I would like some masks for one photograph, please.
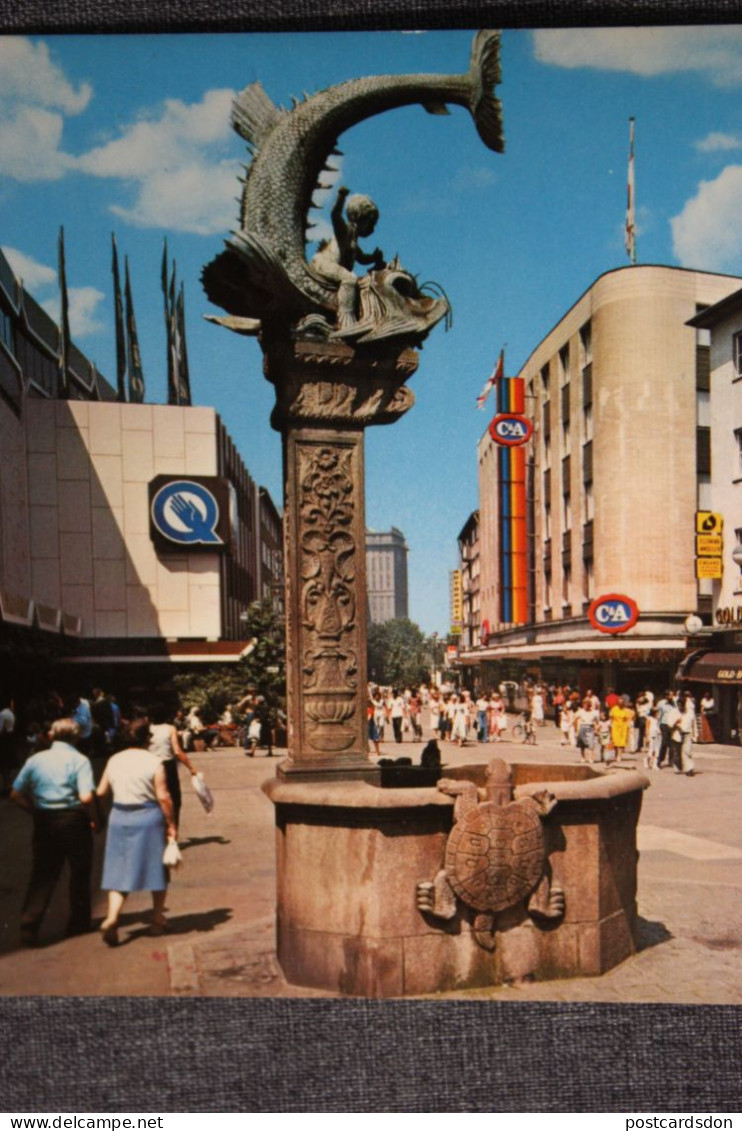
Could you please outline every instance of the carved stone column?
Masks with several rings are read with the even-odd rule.
[[[367,604],[365,559],[364,430],[369,424],[389,423],[399,418],[415,401],[404,381],[418,366],[414,350],[365,353],[341,343],[301,341],[282,351],[265,350],[266,376],[275,384],[277,399],[271,422],[283,435],[285,561],[288,704],[288,761],[279,768],[279,776],[311,780],[354,778],[376,779],[377,772],[367,754]]]

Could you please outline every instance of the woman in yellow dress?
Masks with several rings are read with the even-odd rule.
[[[634,713],[627,703],[626,696],[610,709],[611,733],[611,740],[614,751],[615,762],[620,762],[622,754],[624,753],[629,740],[630,731]]]

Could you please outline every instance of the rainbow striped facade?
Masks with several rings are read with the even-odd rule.
[[[526,485],[526,444],[518,446],[498,445],[499,532],[500,620],[502,624],[526,624],[529,616],[528,599],[527,518]],[[523,378],[502,378],[497,385],[497,413],[525,413],[525,387]]]

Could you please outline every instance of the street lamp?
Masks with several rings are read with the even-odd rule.
[[[432,682],[434,687],[438,687],[437,680],[437,647],[438,635],[436,631],[432,635],[433,648],[432,651]]]

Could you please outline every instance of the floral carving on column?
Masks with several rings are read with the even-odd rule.
[[[328,443],[302,447],[300,454],[299,486],[300,498],[300,611],[302,631],[302,684],[304,708],[304,727],[307,740],[315,749],[334,753],[351,749],[356,740],[358,708],[356,586],[355,567],[356,539],[353,531],[354,507],[353,449]]]

